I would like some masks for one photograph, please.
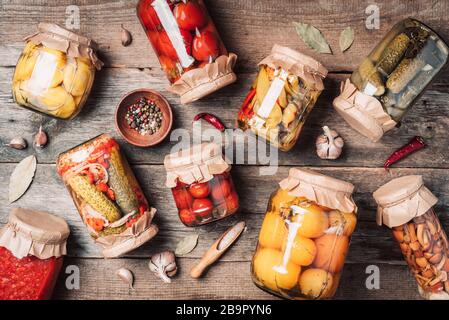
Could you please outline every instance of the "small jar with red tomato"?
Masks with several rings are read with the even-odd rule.
[[[167,173],[166,187],[171,188],[179,215],[181,221],[187,226],[191,227],[201,225],[222,219],[236,213],[239,207],[239,198],[236,191],[230,174],[231,166],[227,163],[222,154],[221,147],[213,143],[204,143],[166,156],[164,162]]]
[[[63,264],[63,257],[66,253],[66,241],[70,233],[69,227],[65,220],[45,212],[19,208],[14,208],[11,213],[7,223],[0,231],[0,300],[46,300],[50,299],[60,271]]]
[[[161,65],[171,84],[170,91],[181,96],[181,103],[188,103],[199,99],[215,91],[236,81],[236,76],[233,70],[237,57],[236,55],[228,52],[202,0],[140,0],[137,7],[137,14],[144,29],[157,55]]]

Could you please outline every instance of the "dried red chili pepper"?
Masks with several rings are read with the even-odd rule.
[[[226,128],[219,118],[212,114],[208,113],[199,113],[194,117],[194,121],[199,121],[197,120],[203,119],[212,125],[217,129],[223,132]]]
[[[426,145],[423,138],[419,136],[415,136],[411,141],[390,155],[384,164],[384,168],[387,170],[393,164],[404,158],[409,155],[425,147]]]

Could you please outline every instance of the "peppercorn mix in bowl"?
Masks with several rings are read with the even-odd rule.
[[[167,100],[162,95],[155,91],[148,89],[138,89],[129,93],[122,97],[116,110],[115,121],[117,130],[124,139],[131,144],[140,147],[148,147],[156,145],[163,141],[169,133],[171,129],[173,121],[173,116],[171,108]]]

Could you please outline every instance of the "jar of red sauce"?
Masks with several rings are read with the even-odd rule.
[[[216,28],[202,0],[140,0],[137,7],[137,14],[159,60],[162,68],[171,84],[170,91],[181,96],[181,103],[188,103],[199,99],[215,91],[236,81],[236,76],[233,70],[237,57],[235,54],[229,53],[224,45]]]
[[[52,215],[48,213],[19,208],[12,210],[7,225],[0,232],[0,300],[45,300],[50,299],[60,271],[63,264],[63,257],[66,253],[66,241],[70,232],[69,228],[64,219]]]
[[[227,163],[222,154],[221,147],[213,143],[206,143],[165,156],[164,164],[167,172],[166,186],[171,188],[178,211],[180,219],[188,227],[201,225],[222,219],[236,213],[239,207],[239,198],[236,191],[230,174],[231,166]]]

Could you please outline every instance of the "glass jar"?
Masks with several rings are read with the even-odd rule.
[[[342,88],[342,95],[334,101],[334,107],[351,126],[359,132],[375,141],[379,140],[384,133],[394,128],[448,61],[449,49],[443,40],[431,29],[419,21],[409,18],[395,25],[383,39],[364,60]]]
[[[447,276],[449,271],[449,244],[447,236],[433,208],[438,200],[424,185],[422,176],[405,176],[392,180],[374,192],[374,197],[378,204],[378,225],[384,224],[392,229],[393,235],[396,240],[407,263],[418,284],[418,289],[421,296],[426,299],[449,300],[449,280]]]
[[[118,143],[108,135],[103,134],[59,155],[57,162],[57,171],[68,189],[82,219],[91,235],[102,248],[104,257],[118,257],[140,246],[152,238],[158,231],[157,225],[151,223],[157,210],[150,206],[125,158],[121,153]]]
[[[307,56],[288,48],[275,45],[272,50],[271,55],[266,58],[259,64],[260,68],[258,75],[238,114],[238,126],[244,131],[249,129],[257,135],[267,140],[283,151],[289,151],[296,143],[307,118],[324,88],[323,81],[327,74],[327,70],[317,61]]]
[[[236,213],[239,207],[239,198],[235,189],[230,173],[231,167],[223,158],[221,148],[218,144],[206,143],[165,156],[164,164],[167,171],[167,175],[166,186],[171,188],[180,219],[182,223],[189,227],[201,225],[222,219]]]
[[[65,220],[47,213],[18,208],[14,208],[10,214],[8,223],[0,232],[0,300],[45,300],[50,299],[60,271],[63,264],[63,257],[66,253],[66,240],[71,232]]]
[[[172,85],[170,91],[180,95],[182,103],[192,102],[231,83],[236,82],[236,76],[232,70],[236,60],[236,55],[228,53],[212,20],[202,0],[140,0],[137,7],[137,14],[159,60],[162,68],[166,74],[168,79]]]
[[[71,119],[79,113],[86,102],[91,90],[95,75],[95,68],[100,69],[103,64],[96,56],[97,45],[93,41],[62,28],[54,24],[40,23],[38,27],[39,32],[25,39],[27,43],[16,67],[13,80],[13,98],[20,105],[60,119]]]
[[[357,221],[357,208],[352,199],[353,185],[349,183],[306,170],[294,168],[290,170],[289,177],[280,183],[280,188],[272,194],[262,226],[256,251],[252,261],[252,278],[257,286],[275,295],[290,299],[322,299],[331,298],[336,292],[348,250],[351,236],[355,229]]]

